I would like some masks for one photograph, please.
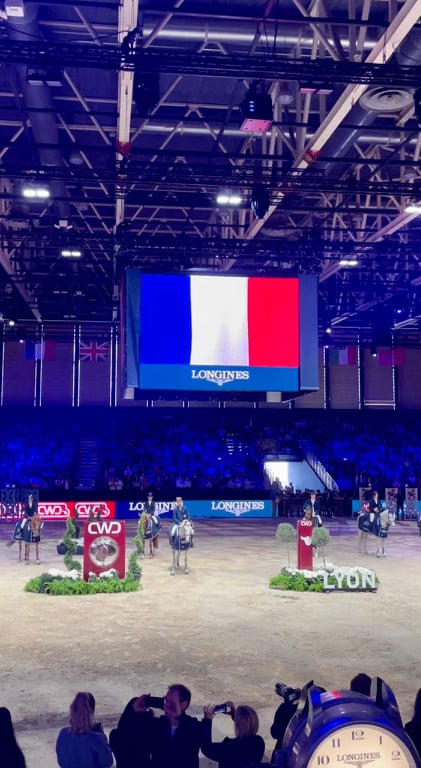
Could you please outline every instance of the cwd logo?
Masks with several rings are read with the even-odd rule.
[[[74,505],[75,510],[77,511],[81,519],[88,518],[91,508],[95,516],[99,511],[102,518],[108,518],[112,516],[111,511],[108,505],[104,502],[98,502],[90,503],[84,502],[78,503],[77,501]]]
[[[51,503],[38,503],[38,510],[41,517],[57,519],[65,519],[69,518],[71,513],[69,508],[65,502],[55,502]]]
[[[87,528],[89,534],[94,535],[116,535],[121,533],[122,529],[122,523],[113,519],[108,521],[93,521],[88,523]]]

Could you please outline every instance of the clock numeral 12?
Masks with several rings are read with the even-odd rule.
[[[352,740],[360,740],[364,739],[364,730],[360,729],[356,730],[353,730],[352,733]]]

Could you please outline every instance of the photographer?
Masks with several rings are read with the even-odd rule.
[[[205,738],[201,748],[204,755],[210,759],[218,762],[220,768],[246,768],[250,763],[261,763],[265,750],[265,744],[263,738],[257,734],[259,723],[257,713],[249,706],[241,705],[236,708],[232,702],[226,702],[224,713],[230,715],[234,722],[235,738],[226,738],[221,742],[216,743],[212,742],[212,721],[215,714],[215,706],[204,706],[204,722]]]
[[[273,723],[270,731],[272,738],[276,739],[276,743],[272,755],[271,762],[275,764],[275,753],[282,748],[282,744],[285,732],[290,721],[297,709],[300,696],[300,689],[294,689],[281,683],[275,686],[276,691],[284,700],[276,710]]]
[[[110,742],[117,761],[117,768],[131,768],[135,765],[141,768],[148,766],[154,768],[199,768],[199,751],[203,738],[203,727],[201,722],[187,714],[191,699],[191,693],[184,685],[176,684],[169,687],[165,696],[160,703],[163,709],[163,714],[157,718],[149,707],[149,695],[145,694],[131,700],[122,714],[117,728],[110,735]]]
[[[276,683],[275,690],[278,695],[283,698],[283,702],[278,708],[275,713],[274,720],[270,731],[272,738],[276,739],[276,744],[272,754],[271,761],[272,764],[277,764],[277,758],[276,753],[282,750],[283,739],[290,720],[296,713],[301,694],[301,689],[289,687],[283,683]],[[324,693],[326,688],[316,686],[320,693]],[[303,711],[303,714],[306,710],[307,704]]]

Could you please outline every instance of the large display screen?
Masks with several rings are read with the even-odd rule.
[[[125,299],[126,386],[152,390],[181,390],[268,391],[295,392],[318,389],[317,322],[317,282],[314,276],[284,278],[272,277],[246,277],[215,274],[148,274],[130,268],[126,273]]]

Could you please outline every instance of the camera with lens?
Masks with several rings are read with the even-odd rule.
[[[225,714],[229,714],[230,713],[230,709],[228,703],[224,703],[222,704],[215,705],[214,710],[214,714],[218,714],[220,713]]]
[[[294,704],[298,702],[300,698],[301,694],[301,688],[293,688],[281,682],[275,683],[275,691],[277,695],[284,699],[285,703]]]
[[[164,699],[163,697],[159,697],[147,696],[145,702],[146,706],[151,708],[162,709],[164,708]]]

